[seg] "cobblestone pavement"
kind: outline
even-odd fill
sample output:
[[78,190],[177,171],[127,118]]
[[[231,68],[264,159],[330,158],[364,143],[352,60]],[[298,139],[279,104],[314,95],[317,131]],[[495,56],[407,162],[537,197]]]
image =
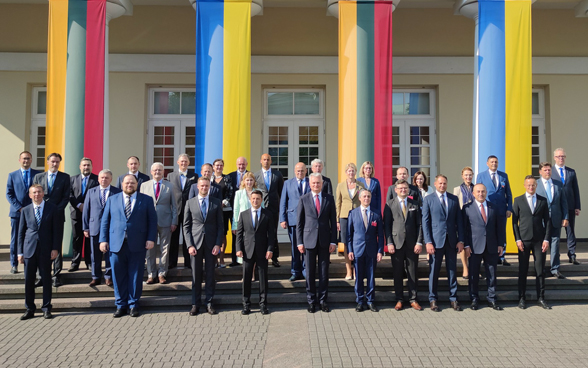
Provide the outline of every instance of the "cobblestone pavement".
[[238,309],[222,309],[214,316],[203,314],[191,318],[186,310],[145,310],[141,317],[113,319],[111,313],[57,312],[53,320],[44,320],[39,314],[33,320],[19,321],[20,314],[0,314],[0,367],[280,367],[543,367],[588,367],[588,306],[577,304],[556,305],[549,312],[535,305],[521,311],[512,304],[500,312],[485,308],[475,311],[455,312],[442,303],[442,312],[404,310],[396,313],[389,304],[377,313],[366,311],[357,314],[351,304],[334,305],[331,313],[308,314],[302,306],[274,308],[269,316],[262,316],[255,310],[250,316],[241,316]]

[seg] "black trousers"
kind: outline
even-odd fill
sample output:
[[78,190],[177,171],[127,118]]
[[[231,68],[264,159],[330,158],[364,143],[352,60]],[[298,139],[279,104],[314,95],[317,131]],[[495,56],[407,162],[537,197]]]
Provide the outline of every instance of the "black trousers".
[[209,304],[212,303],[215,291],[215,271],[216,257],[212,255],[212,249],[208,249],[204,243],[197,252],[196,256],[190,256],[191,267],[192,271],[192,305],[200,306],[201,302],[202,286],[203,262],[205,267],[205,304]]
[[575,213],[575,209],[568,211],[568,217],[569,225],[565,228],[567,240],[568,256],[575,255],[576,253],[576,246],[575,225],[575,221],[576,217]]
[[184,267],[190,268],[190,256],[187,248],[184,244],[180,244],[180,235],[183,230],[183,226],[184,212],[182,207],[182,210],[178,212],[178,226],[171,236],[168,259],[169,257],[169,268],[174,268],[178,266],[179,252],[180,248],[182,249],[182,253],[184,258]]
[[407,274],[409,302],[411,303],[417,301],[417,284],[418,280],[417,275],[417,268],[419,255],[414,253],[414,247],[408,246],[405,244],[402,248],[394,250],[396,251],[391,257],[392,264],[393,268],[394,286],[396,301],[403,301],[403,277],[405,268]]
[[265,253],[258,254],[258,252],[255,252],[250,259],[243,259],[243,287],[242,291],[243,301],[243,305],[249,307],[251,304],[250,300],[252,279],[255,265],[257,265],[259,277],[259,306],[267,305],[268,277],[268,261],[265,257]]
[[76,216],[71,217],[72,224],[73,248],[72,263],[71,261],[72,266],[80,266],[83,257],[86,266],[90,266],[92,262],[91,259],[91,251],[90,240],[85,238],[83,231],[82,224],[82,216],[80,211],[79,215],[76,211]]
[[530,254],[533,254],[534,263],[534,267],[536,275],[536,284],[537,298],[540,299],[544,298],[545,288],[545,279],[544,270],[546,259],[546,253],[542,253],[542,240],[538,241],[523,241],[524,250],[522,253],[519,249],[518,256],[519,265],[518,282],[519,299],[526,299],[526,284],[529,265]]
[[490,302],[496,302],[496,270],[498,258],[498,253],[490,254],[486,248],[482,254],[476,254],[472,253],[469,259],[468,267],[469,269],[469,286],[470,300],[479,300],[479,283],[481,263],[483,259],[486,273],[488,293],[487,294],[487,300]]
[[[307,300],[309,304],[322,304],[327,301],[328,293],[329,269],[329,264],[330,258],[329,247],[321,247],[318,243],[314,249],[305,249],[306,269],[306,280]],[[316,283],[317,257],[318,259],[318,273],[319,283],[318,298],[317,296]]]
[[[60,278],[60,274],[62,270],[63,266],[62,249],[64,229],[64,221],[59,221],[58,224],[57,229],[55,229],[58,233],[58,243],[59,241],[58,250],[58,255],[55,260],[52,261],[53,267],[53,272],[52,279],[54,280]],[[40,273],[37,273],[37,279],[42,280]],[[45,283],[45,281],[42,282]]]
[[38,268],[43,285],[43,298],[42,311],[50,311],[52,307],[51,302],[52,295],[51,272],[51,262],[50,255],[42,255],[39,249],[40,245],[38,245],[34,255],[30,258],[25,258],[24,262],[25,268],[25,305],[27,310],[35,311],[36,307],[34,300],[35,298],[35,282],[37,270]]

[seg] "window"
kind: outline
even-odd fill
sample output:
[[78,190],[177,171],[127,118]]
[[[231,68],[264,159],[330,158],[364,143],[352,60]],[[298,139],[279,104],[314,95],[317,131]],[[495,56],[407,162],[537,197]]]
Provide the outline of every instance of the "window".
[[35,169],[45,171],[45,153],[46,123],[46,113],[47,91],[46,87],[34,87],[32,93],[32,115],[30,141],[30,150],[33,159],[31,166]]

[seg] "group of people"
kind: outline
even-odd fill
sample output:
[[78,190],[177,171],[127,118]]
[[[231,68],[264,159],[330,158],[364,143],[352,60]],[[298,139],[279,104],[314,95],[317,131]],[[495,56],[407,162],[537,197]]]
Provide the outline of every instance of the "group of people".
[[[132,155],[127,161],[128,172],[118,177],[116,186],[112,185],[113,175],[107,168],[93,175],[91,158],[83,157],[80,162],[80,174],[74,176],[58,171],[62,158],[57,152],[47,156],[47,172],[39,172],[31,168],[32,156],[27,150],[19,155],[20,168],[8,176],[7,190],[12,228],[10,253],[11,273],[17,273],[19,262],[25,266],[25,313],[20,319],[33,318],[36,307],[34,301],[35,287],[43,287],[43,312],[45,318],[51,318],[51,289],[61,285],[63,231],[66,205],[70,203],[73,243],[73,252],[70,272],[77,272],[83,260],[92,273],[91,287],[104,283],[114,288],[117,318],[127,314],[138,317],[145,262],[147,270],[147,284],[167,283],[168,270],[177,267],[181,248],[185,266],[192,269],[192,307],[189,315],[197,315],[203,303],[207,313],[214,314],[215,267],[224,267],[229,221],[232,227],[233,247],[230,267],[243,265],[243,315],[251,313],[251,282],[258,273],[260,313],[267,314],[268,266],[280,267],[277,226],[288,231],[291,244],[291,281],[306,279],[308,310],[329,312],[328,293],[330,255],[342,242],[348,280],[355,279],[357,311],[378,310],[375,304],[375,269],[387,250],[392,258],[397,311],[403,309],[403,278],[406,271],[410,307],[422,311],[417,299],[417,266],[420,253],[426,252],[429,265],[429,300],[431,310],[439,312],[437,286],[443,259],[447,269],[452,309],[461,310],[457,297],[456,254],[461,254],[473,310],[479,307],[478,285],[482,260],[486,271],[489,307],[502,309],[496,302],[496,264],[509,265],[504,258],[507,217],[513,216],[513,229],[519,253],[519,307],[526,307],[525,287],[530,253],[534,254],[539,304],[550,309],[544,298],[545,252],[551,247],[551,273],[560,279],[559,239],[562,226],[567,230],[569,262],[578,264],[575,253],[574,219],[580,212],[580,197],[575,170],[565,166],[565,151],[557,148],[554,155],[555,165],[541,163],[539,181],[529,175],[525,180],[526,194],[513,200],[507,175],[499,170],[496,156],[488,157],[488,170],[479,173],[474,186],[472,168],[462,169],[463,184],[447,193],[447,177],[438,174],[432,186],[427,185],[427,174],[419,170],[408,183],[408,169],[400,166],[396,171],[397,182],[388,188],[383,210],[380,182],[374,177],[374,166],[370,161],[362,164],[357,177],[357,167],[351,162],[345,168],[346,180],[338,184],[334,195],[330,179],[322,175],[324,164],[319,158],[311,162],[312,173],[307,176],[307,165],[301,162],[295,165],[293,178],[284,181],[281,171],[271,168],[272,160],[268,153],[261,156],[261,169],[254,173],[247,171],[247,158],[238,157],[235,171],[225,176],[223,159],[202,165],[200,175],[188,169],[191,160],[187,154],[178,155],[177,170],[164,177],[164,165],[157,162],[151,165],[151,177],[139,172],[140,160]],[[205,288],[204,304],[201,299],[203,273]]]

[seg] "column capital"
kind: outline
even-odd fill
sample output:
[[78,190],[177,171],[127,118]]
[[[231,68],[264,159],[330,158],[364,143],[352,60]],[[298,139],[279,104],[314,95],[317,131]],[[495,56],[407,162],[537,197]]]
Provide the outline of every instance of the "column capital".
[[575,16],[578,17],[588,17],[588,0],[582,0],[584,1],[580,1],[575,8]]
[[106,5],[106,20],[107,24],[111,19],[117,18],[123,15],[127,15],[129,16],[133,14],[133,5],[131,0],[107,0]]
[[[338,6],[339,1],[346,1],[344,0],[328,0],[327,3],[327,15],[333,16],[337,18],[338,18],[339,15]],[[391,0],[393,4],[392,9],[395,10],[401,0]]]
[[[263,4],[263,0],[252,0],[251,3],[251,17],[258,15],[263,15],[263,9],[264,5]],[[196,8],[196,4],[197,0],[189,0],[190,3],[195,10]]]

